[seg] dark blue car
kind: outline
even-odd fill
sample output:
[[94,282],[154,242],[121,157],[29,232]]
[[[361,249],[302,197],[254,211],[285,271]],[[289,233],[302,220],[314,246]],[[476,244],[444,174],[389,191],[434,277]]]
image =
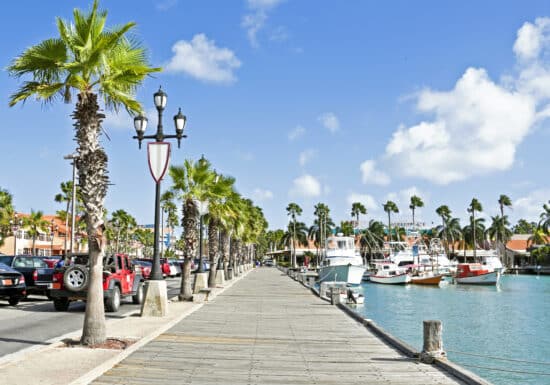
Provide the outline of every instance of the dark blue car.
[[0,299],[7,299],[11,306],[15,306],[19,303],[20,299],[26,296],[26,289],[25,280],[23,274],[17,271],[3,263],[0,263]]

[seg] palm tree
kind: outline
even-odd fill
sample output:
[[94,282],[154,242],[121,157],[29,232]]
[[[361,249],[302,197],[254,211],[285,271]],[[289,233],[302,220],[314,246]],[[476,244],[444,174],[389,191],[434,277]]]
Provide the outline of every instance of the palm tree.
[[527,241],[528,246],[537,245],[544,245],[548,242],[547,233],[541,226],[538,226],[534,231],[532,235],[528,238],[528,243]]
[[143,247],[143,253],[144,257],[152,257],[153,252],[154,240],[154,233],[147,229],[139,228],[135,230],[133,235],[134,239],[140,243]]
[[504,216],[504,208],[505,206],[509,208],[512,207],[512,202],[510,198],[507,195],[501,194],[498,200],[498,203],[500,208],[501,218],[505,217]]
[[[314,206],[314,214],[316,218],[314,225],[316,225],[318,229],[318,234],[317,238],[320,246],[321,251],[325,249],[325,244],[327,237],[331,232],[334,226],[334,222],[332,220],[329,215],[330,211],[329,207],[323,203],[319,203]],[[317,264],[319,265],[321,257],[318,254],[318,259]]]
[[548,234],[549,233],[550,225],[550,200],[549,200],[547,205],[546,202],[543,206],[543,210],[544,210],[540,215],[539,227],[545,232]]
[[296,228],[295,230],[296,224],[296,217],[301,215],[302,214],[302,210],[300,206],[298,204],[294,203],[289,203],[289,204],[286,209],[288,215],[290,216],[294,226],[294,236],[292,244],[291,267],[296,267]]
[[471,226],[473,233],[473,252],[474,260],[476,260],[476,251],[477,247],[476,242],[476,227],[478,226],[473,225],[476,223],[475,214],[476,211],[481,212],[483,209],[481,203],[475,198],[473,198],[467,210],[467,211],[471,213]]
[[384,205],[383,203],[383,209],[388,215],[388,236],[390,243],[392,239],[391,236],[391,212],[398,213],[399,211],[397,205],[392,201],[388,200]]
[[446,235],[447,239],[450,240],[451,246],[451,252],[454,256],[455,252],[455,245],[457,241],[461,241],[464,237],[461,227],[459,218],[448,218],[445,223],[445,227]]
[[[287,232],[286,230],[283,240],[288,244],[291,245],[292,250],[295,256],[296,250],[296,245],[307,245],[308,241],[308,229],[305,223],[301,222],[292,222],[288,224]],[[295,264],[297,262],[294,260]]]
[[470,219],[470,223],[462,229],[464,244],[472,247],[474,251],[474,260],[476,259],[477,255],[475,251],[477,248],[479,235],[485,234],[486,227],[484,223],[486,219],[482,218],[477,218],[475,219],[471,214]]
[[[178,225],[177,206],[174,202],[175,197],[173,191],[168,190],[161,194],[160,200],[162,212],[167,214],[166,221],[163,220],[164,223],[161,224],[162,231],[163,245],[164,243],[164,226],[166,225],[169,229],[169,236],[173,236],[173,229]],[[169,244],[167,247],[167,252],[169,249]],[[162,258],[162,252],[161,255]]]
[[145,50],[135,38],[127,39],[126,34],[135,26],[133,22],[105,30],[107,11],[98,11],[98,1],[94,0],[92,8],[87,14],[75,8],[73,23],[57,18],[58,37],[45,40],[29,48],[16,58],[8,68],[10,75],[20,78],[26,76],[31,77],[10,98],[10,107],[33,96],[48,103],[60,99],[70,103],[73,92],[77,93],[77,101],[73,115],[77,143],[79,182],[86,213],[87,232],[89,239],[90,277],[81,343],[88,346],[106,341],[102,280],[102,264],[104,249],[102,231],[104,222],[103,209],[108,184],[107,167],[107,156],[99,141],[102,121],[105,116],[100,110],[98,95],[103,97],[106,108],[117,110],[121,107],[132,113],[139,113],[143,110],[134,97],[136,89],[147,75],[161,70],[147,65]]
[[442,221],[442,237],[440,236],[444,241],[445,249],[445,251],[448,255],[448,241],[446,227],[447,229],[446,223],[449,218],[450,218],[451,212],[451,211],[447,205],[441,205],[436,209],[436,213],[441,217]]
[[410,199],[410,203],[409,207],[412,211],[412,215],[413,227],[415,226],[415,209],[419,207],[423,207],[424,205],[424,203],[421,198],[415,195],[413,195]]
[[[367,249],[371,260],[374,250],[379,250],[383,247],[384,239],[384,226],[382,222],[374,220],[370,220],[367,228],[362,231],[360,239],[360,245],[362,250]],[[366,254],[362,253],[364,260]]]
[[32,254],[36,256],[36,249],[35,247],[36,239],[41,233],[45,233],[49,231],[50,224],[47,220],[43,219],[43,212],[39,210],[35,212],[35,211],[31,209],[31,214],[27,217],[24,218],[23,223],[26,229],[27,234],[32,238]]
[[211,168],[211,163],[202,156],[198,161],[185,160],[183,166],[171,166],[169,172],[173,182],[172,189],[183,206],[182,210],[183,216],[182,220],[183,230],[183,236],[185,241],[184,260],[180,290],[179,299],[183,301],[191,300],[193,296],[191,288],[191,261],[197,254],[197,248],[199,240],[198,227],[198,218],[199,214],[197,204],[204,201],[212,201],[216,199],[221,199],[220,185],[215,183],[217,175]]
[[495,243],[500,243],[505,245],[512,235],[512,231],[509,228],[510,224],[507,216],[495,216],[490,218],[493,220],[491,226],[486,230],[491,240],[495,240]]
[[12,195],[6,190],[0,189],[0,246],[2,246],[6,237],[10,234],[11,230],[10,221],[13,218],[15,214],[12,201],[13,199]]
[[355,217],[357,227],[359,227],[359,215],[361,214],[365,215],[367,214],[367,210],[363,204],[359,202],[354,202],[353,204],[352,202],[351,215],[353,217]]

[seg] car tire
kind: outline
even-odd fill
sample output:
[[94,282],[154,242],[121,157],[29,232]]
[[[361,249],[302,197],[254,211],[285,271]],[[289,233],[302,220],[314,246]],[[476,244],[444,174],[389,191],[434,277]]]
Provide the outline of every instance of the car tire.
[[21,298],[15,297],[10,297],[8,300],[9,305],[14,306],[15,306],[19,303],[20,299]]
[[143,283],[140,283],[137,290],[135,295],[132,296],[132,300],[134,304],[140,304],[143,302],[144,298],[144,290]]
[[120,290],[118,286],[115,286],[113,289],[112,295],[105,300],[105,308],[107,312],[116,312],[120,309],[121,295]]
[[55,298],[53,299],[54,309],[57,311],[67,311],[69,307],[70,302],[68,298]]
[[89,279],[89,273],[87,267],[82,265],[75,265],[68,268],[65,272],[63,277],[63,281],[66,288],[70,291],[77,292],[86,289]]

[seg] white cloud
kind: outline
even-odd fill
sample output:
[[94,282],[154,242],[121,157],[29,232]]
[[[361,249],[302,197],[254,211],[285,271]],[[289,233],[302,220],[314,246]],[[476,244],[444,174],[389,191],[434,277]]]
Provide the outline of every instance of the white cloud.
[[362,174],[362,182],[365,184],[387,185],[391,182],[390,178],[387,174],[376,169],[376,161],[372,160],[366,160],[360,165],[360,169]]
[[527,22],[517,31],[517,37],[513,47],[514,52],[520,60],[528,60],[537,58],[539,55],[543,44],[547,42],[547,38],[544,34],[550,26],[550,18],[537,18],[534,24]]
[[178,4],[178,0],[163,0],[165,1],[158,2],[156,5],[157,10],[161,11],[165,11],[177,5]]
[[491,81],[484,69],[468,68],[464,74],[457,82],[454,89],[447,92],[440,92],[425,90],[419,93],[417,107],[420,112],[434,114],[434,121],[422,122],[409,128],[401,127],[394,133],[386,148],[386,155],[398,162],[399,168],[404,175],[423,178],[439,184],[444,184],[465,179],[471,176],[505,170],[511,167],[514,161],[516,148],[527,134],[536,117],[535,102],[531,96],[507,90]]
[[263,29],[268,18],[268,13],[274,8],[282,2],[282,0],[247,0],[247,4],[251,12],[243,16],[241,26],[247,30],[247,35],[250,42],[253,47],[258,47],[259,45],[257,37],[258,32]]
[[315,177],[305,174],[293,180],[293,185],[289,192],[289,196],[313,197],[317,197],[321,195],[322,188],[320,183]]
[[513,214],[518,219],[522,218],[531,221],[538,222],[541,214],[543,210],[542,208],[543,204],[547,204],[550,198],[550,189],[539,189],[533,191],[527,195],[523,197],[519,198],[512,202]]
[[262,189],[260,188],[256,188],[252,193],[252,198],[255,202],[259,202],[273,199],[273,193],[269,190]]
[[174,55],[170,61],[166,66],[166,71],[179,72],[183,72],[193,77],[202,81],[214,83],[224,83],[226,84],[235,82],[236,78],[233,72],[241,66],[241,62],[230,49],[217,47],[214,40],[210,40],[203,34],[197,34],[189,41],[181,40],[175,43],[172,49]]
[[128,114],[125,110],[121,110],[117,113],[113,111],[106,111],[105,114],[106,118],[103,120],[102,127],[107,130],[114,129],[125,129],[134,130],[134,126],[133,117]]
[[379,206],[376,201],[371,195],[367,194],[361,194],[353,192],[347,196],[347,202],[350,207],[353,203],[358,202],[363,204],[367,210],[367,212],[377,211],[379,208]]
[[337,132],[340,128],[340,123],[338,118],[335,114],[331,112],[321,114],[318,118],[318,121],[326,128],[332,133],[333,133]]
[[296,126],[294,130],[291,131],[288,135],[288,139],[291,141],[293,141],[298,138],[304,135],[305,131],[306,131],[305,128],[299,125],[297,126]]
[[302,167],[303,166],[315,157],[317,153],[317,151],[312,149],[308,149],[303,151],[299,154],[299,163]]

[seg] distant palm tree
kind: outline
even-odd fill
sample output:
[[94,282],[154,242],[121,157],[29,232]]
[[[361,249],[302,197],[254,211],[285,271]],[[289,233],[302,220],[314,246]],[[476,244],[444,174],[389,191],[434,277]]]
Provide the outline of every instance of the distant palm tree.
[[471,213],[472,223],[473,239],[473,250],[474,260],[476,260],[476,251],[477,247],[476,242],[476,226],[474,225],[476,222],[475,217],[475,213],[476,211],[481,212],[483,209],[481,203],[475,198],[473,198],[469,206],[467,211]]
[[544,245],[548,242],[547,233],[541,226],[538,226],[533,233],[528,239],[528,246],[535,245]]
[[493,220],[491,226],[486,230],[491,240],[495,240],[495,243],[500,243],[505,245],[512,235],[512,231],[509,228],[510,224],[507,216],[495,216],[490,218]]
[[442,221],[442,237],[440,234],[439,237],[443,239],[445,247],[445,252],[448,253],[448,241],[446,227],[446,223],[449,218],[450,218],[451,212],[451,211],[447,205],[441,205],[436,209],[436,213],[441,217]]
[[549,200],[547,205],[546,202],[543,206],[543,211],[540,215],[539,228],[540,226],[542,230],[548,234],[549,233],[550,225],[550,200]]
[[367,210],[363,204],[359,202],[354,202],[353,204],[352,202],[351,215],[353,217],[355,217],[357,227],[359,227],[359,218],[360,214],[364,214],[363,215],[367,214]]
[[446,235],[451,244],[451,250],[452,254],[455,254],[455,246],[456,242],[462,240],[464,237],[460,224],[460,218],[447,218],[445,225]]
[[421,198],[415,195],[413,195],[410,199],[410,203],[409,207],[412,211],[412,215],[413,227],[415,226],[415,209],[419,207],[423,207],[424,205],[424,203]]
[[296,217],[301,215],[302,213],[302,209],[298,204],[294,203],[290,203],[286,208],[287,214],[288,215],[290,216],[294,226],[294,235],[291,259],[291,267],[296,267],[296,228],[295,230],[296,222]]
[[484,224],[485,220],[484,218],[480,218],[474,219],[474,217],[470,215],[470,223],[462,229],[463,237],[465,243],[472,247],[474,251],[474,260],[478,257],[475,251],[477,248],[479,235],[483,235],[486,229]]
[[[292,248],[295,257],[296,249],[297,245],[303,245],[307,246],[308,241],[307,233],[308,235],[308,229],[305,223],[297,221],[297,222],[288,223],[288,227],[284,237],[283,238]],[[296,260],[293,261],[296,263]]]
[[500,209],[501,217],[502,219],[504,216],[504,207],[512,207],[512,203],[511,199],[507,196],[503,194],[499,197],[498,201]]
[[5,239],[11,231],[10,220],[12,220],[15,214],[12,201],[13,199],[11,194],[6,190],[0,189],[0,246],[2,246]]
[[[368,227],[361,232],[360,243],[361,249],[363,250],[367,249],[371,260],[375,250],[380,251],[383,246],[384,242],[384,226],[382,222],[374,220],[370,220]],[[363,258],[365,258],[364,252],[363,254]]]
[[388,236],[390,243],[392,239],[391,234],[391,212],[397,213],[400,211],[399,210],[396,204],[392,201],[388,200],[384,205],[383,203],[383,209],[388,215]]
[[50,223],[43,218],[43,212],[39,210],[35,212],[35,211],[31,209],[31,214],[23,219],[23,222],[26,229],[27,234],[32,238],[32,254],[36,256],[36,249],[35,247],[36,239],[41,233],[45,233],[49,231]]

